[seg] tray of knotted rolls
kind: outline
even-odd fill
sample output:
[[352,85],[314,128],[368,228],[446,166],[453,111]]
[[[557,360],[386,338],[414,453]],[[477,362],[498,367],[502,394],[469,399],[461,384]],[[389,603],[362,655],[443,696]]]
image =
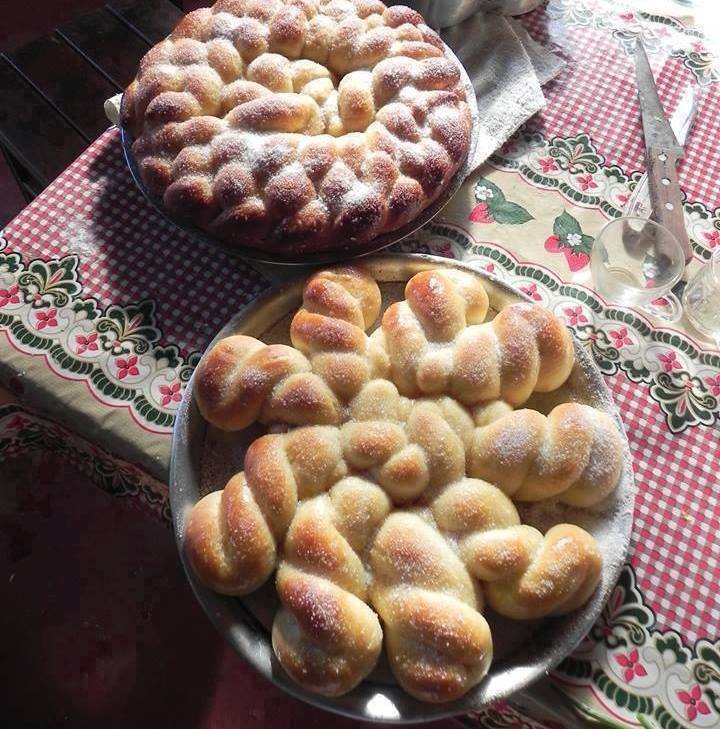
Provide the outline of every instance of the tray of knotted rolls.
[[193,236],[252,260],[285,264],[320,264],[377,251],[409,235],[436,215],[458,189],[472,169],[478,133],[476,98],[468,75],[456,57],[416,11],[402,6],[387,7],[378,0],[219,0],[213,6],[189,13],[172,33],[144,56],[136,77],[123,94],[120,112],[122,141],[129,170],[140,190],[162,215]]
[[170,495],[176,539],[189,581],[211,620],[235,649],[262,674],[297,697],[336,712],[373,721],[420,721],[471,711],[528,686],[572,652],[596,620],[621,570],[631,531],[634,485],[627,440],[610,395],[590,356],[550,310],[529,301],[507,284],[459,263],[429,256],[383,255],[364,259],[362,265],[325,268],[268,291],[231,320],[208,347],[187,387],[176,422],[172,450]]

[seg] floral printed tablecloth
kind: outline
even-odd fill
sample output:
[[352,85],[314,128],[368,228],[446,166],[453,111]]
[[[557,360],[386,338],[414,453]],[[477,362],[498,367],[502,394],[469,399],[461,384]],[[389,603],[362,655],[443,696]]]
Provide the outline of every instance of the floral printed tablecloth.
[[[622,726],[703,727],[720,726],[720,559],[715,541],[720,530],[719,436],[720,350],[681,322],[671,327],[636,310],[613,306],[594,291],[587,264],[594,237],[608,220],[620,215],[644,168],[643,141],[633,78],[632,49],[638,36],[646,46],[665,107],[671,112],[688,85],[696,90],[700,110],[680,169],[686,223],[694,253],[689,276],[720,246],[720,79],[703,35],[679,20],[601,0],[553,0],[521,20],[533,37],[557,51],[568,62],[564,73],[545,89],[548,104],[475,173],[440,216],[398,248],[460,258],[510,282],[563,318],[596,359],[620,408],[633,450],[638,488],[632,550],[620,580],[599,622],[574,654],[552,674],[552,683],[566,698]],[[108,130],[0,235],[0,380],[9,393],[0,397],[0,453],[8,456],[42,446],[74,458],[101,486],[164,519],[168,519],[166,480],[170,433],[183,388],[205,345],[230,316],[271,283],[250,266],[179,232],[156,215],[133,187],[123,163],[117,130]],[[536,726],[535,721],[504,704],[465,721],[490,727]]]

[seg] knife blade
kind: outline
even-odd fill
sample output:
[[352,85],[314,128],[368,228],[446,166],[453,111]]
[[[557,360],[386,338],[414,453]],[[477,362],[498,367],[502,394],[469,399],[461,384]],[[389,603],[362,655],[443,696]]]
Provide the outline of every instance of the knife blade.
[[686,263],[692,260],[693,255],[684,222],[682,195],[677,176],[677,161],[684,156],[684,149],[677,139],[665,114],[645,50],[639,39],[636,44],[635,61],[636,78],[646,147],[646,161],[649,189],[653,212],[652,216],[656,221],[670,230],[681,245]]
[[[684,147],[697,114],[698,108],[698,94],[694,85],[689,83],[684,89],[677,106],[670,118],[670,125],[679,143]],[[647,173],[643,172],[637,181],[623,209],[623,214],[627,216],[634,216],[645,217],[650,215],[650,204],[647,180]]]

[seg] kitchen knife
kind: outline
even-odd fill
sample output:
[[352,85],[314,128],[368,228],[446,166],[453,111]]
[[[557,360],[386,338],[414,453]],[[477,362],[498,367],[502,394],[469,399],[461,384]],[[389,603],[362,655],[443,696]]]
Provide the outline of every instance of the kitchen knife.
[[[676,108],[670,117],[670,125],[679,143],[684,147],[697,114],[698,108],[698,94],[693,84],[688,84],[682,94]],[[648,217],[651,211],[648,188],[647,172],[644,172],[638,179],[622,211],[625,216]]]
[[646,161],[649,189],[654,219],[672,232],[682,246],[686,263],[690,261],[693,256],[685,226],[682,202],[682,194],[679,186],[676,166],[678,160],[684,156],[683,146],[679,143],[666,117],[655,83],[646,53],[642,44],[639,40],[636,45],[635,60],[636,76],[646,148]]

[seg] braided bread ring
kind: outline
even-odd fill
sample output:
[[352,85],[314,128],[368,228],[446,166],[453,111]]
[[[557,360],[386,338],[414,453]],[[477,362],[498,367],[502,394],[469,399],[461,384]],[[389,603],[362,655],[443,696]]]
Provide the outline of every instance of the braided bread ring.
[[191,223],[232,244],[299,253],[363,243],[398,229],[416,217],[447,188],[470,151],[471,116],[459,65],[419,14],[404,7],[388,7],[375,0],[218,0],[213,7],[190,12],[168,37],[145,54],[135,80],[126,88],[121,105],[121,123],[135,138],[132,148],[142,180],[174,218]]

